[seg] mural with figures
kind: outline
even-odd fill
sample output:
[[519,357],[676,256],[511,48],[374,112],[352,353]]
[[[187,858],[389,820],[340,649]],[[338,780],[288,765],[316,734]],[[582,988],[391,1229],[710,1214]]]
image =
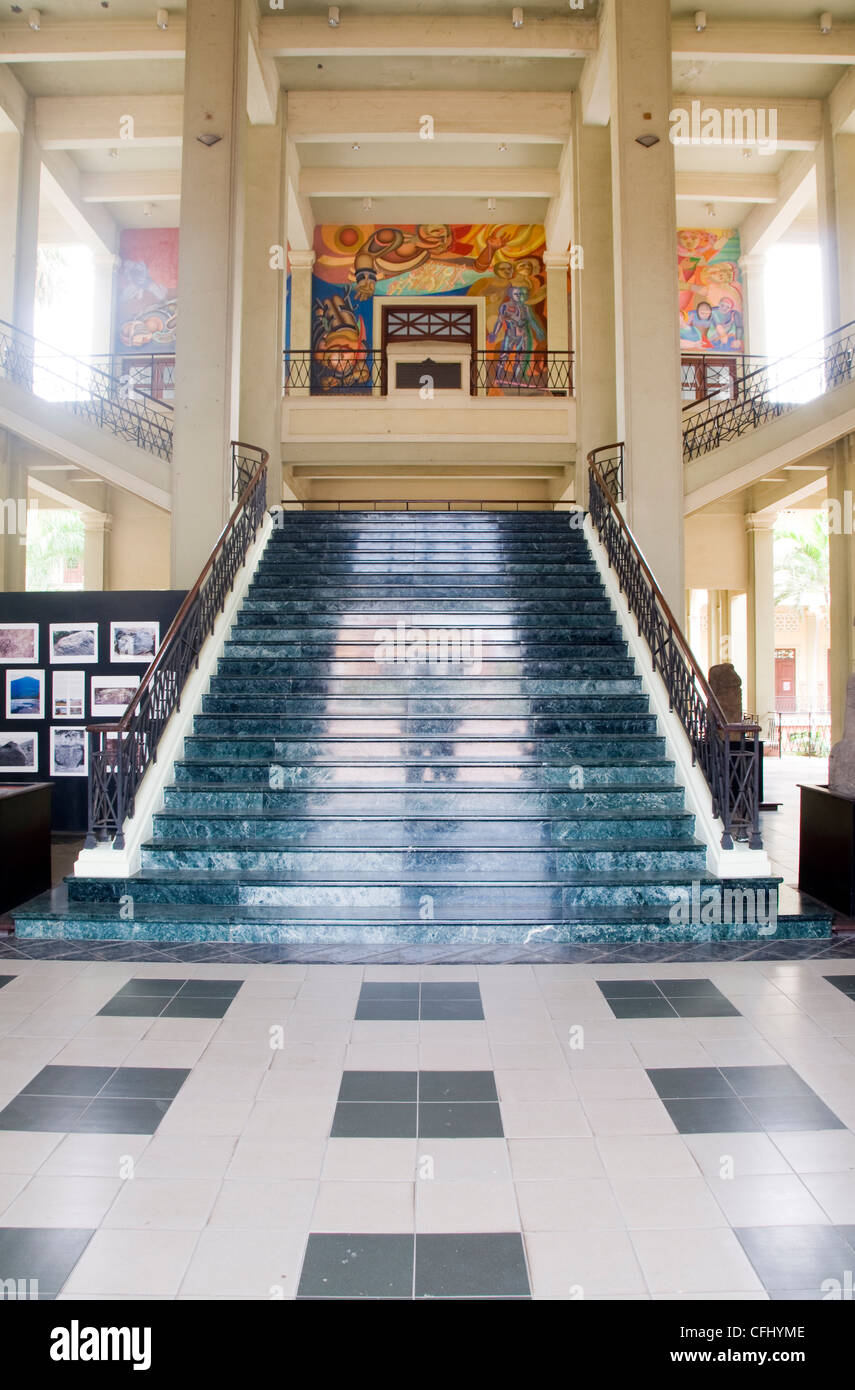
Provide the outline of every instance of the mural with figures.
[[711,230],[680,228],[678,232],[678,274],[681,348],[683,352],[744,352],[743,289],[739,265],[740,239],[738,230]]
[[116,297],[115,352],[124,356],[136,354],[174,354],[176,341],[178,262],[178,228],[123,229],[120,239],[120,264],[117,274]]
[[315,228],[312,319],[312,350],[325,354],[316,365],[315,390],[335,392],[371,391],[371,351],[381,345],[373,343],[373,299],[380,296],[482,296],[486,306],[486,345],[506,371],[513,373],[515,388],[537,390],[546,346],[546,278],[543,260],[545,239],[542,225],[322,225]]

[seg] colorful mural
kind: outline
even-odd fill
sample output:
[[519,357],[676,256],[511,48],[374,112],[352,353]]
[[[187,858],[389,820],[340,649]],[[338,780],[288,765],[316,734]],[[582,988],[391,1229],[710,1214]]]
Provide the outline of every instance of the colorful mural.
[[709,230],[681,228],[677,234],[681,348],[683,352],[744,352],[743,291],[739,266],[740,242],[738,230]]
[[320,225],[315,230],[316,261],[313,274],[312,349],[325,353],[316,374],[315,388],[325,392],[370,390],[373,343],[373,301],[376,296],[482,296],[486,303],[486,344],[514,375],[514,384],[524,389],[529,379],[534,389],[539,370],[537,349],[546,349],[546,277],[543,261],[545,242],[543,226],[422,224],[401,226],[355,225]]
[[117,276],[115,320],[115,351],[125,357],[136,353],[172,355],[175,351],[176,335],[178,270],[178,229],[123,229],[120,239],[120,264]]

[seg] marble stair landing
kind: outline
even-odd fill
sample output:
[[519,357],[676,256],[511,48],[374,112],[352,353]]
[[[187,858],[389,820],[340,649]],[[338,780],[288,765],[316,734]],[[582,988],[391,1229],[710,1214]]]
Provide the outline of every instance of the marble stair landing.
[[[168,785],[137,875],[124,879],[74,878],[14,913],[18,936],[165,942],[313,943],[617,943],[769,939],[768,921],[727,921],[726,896],[736,885],[713,878],[657,722],[583,534],[566,513],[419,513],[287,514],[266,546]],[[828,937],[830,915],[782,900],[773,932],[777,938]],[[708,920],[687,923],[677,910],[703,890]],[[747,882],[778,902],[778,879]],[[421,634],[428,652],[407,648]]]

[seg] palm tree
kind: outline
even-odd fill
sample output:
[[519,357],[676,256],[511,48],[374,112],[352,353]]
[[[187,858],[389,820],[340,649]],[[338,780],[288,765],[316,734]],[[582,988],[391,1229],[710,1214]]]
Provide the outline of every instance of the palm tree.
[[810,525],[801,528],[787,523],[775,525],[775,604],[793,608],[801,612],[822,610],[827,612],[830,603],[829,556],[829,539],[825,514],[818,511],[812,514]]

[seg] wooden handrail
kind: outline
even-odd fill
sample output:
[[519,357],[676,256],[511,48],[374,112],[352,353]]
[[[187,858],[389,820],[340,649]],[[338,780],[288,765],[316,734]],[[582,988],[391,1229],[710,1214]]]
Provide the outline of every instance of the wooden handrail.
[[[226,539],[244,505],[244,498],[250,492],[269,461],[269,452],[261,449],[262,458],[219,536],[198,578],[186,595],[167,632],[156,655],[144,675],[120,722],[113,724],[86,724],[86,733],[120,733],[126,730],[143,696],[155,677],[186,615],[199,593]],[[257,449],[259,446],[250,446],[234,441],[236,447]]]
[[[617,506],[593,457],[599,450],[594,450],[587,455],[589,469],[600,487],[617,522],[634,552],[666,620],[676,639],[722,732],[729,733],[760,733],[760,725],[740,723],[736,724],[728,722],[719,702],[702,671],[687,640],[655,578],[631,530]],[[619,445],[605,446],[605,448],[615,448]]]

